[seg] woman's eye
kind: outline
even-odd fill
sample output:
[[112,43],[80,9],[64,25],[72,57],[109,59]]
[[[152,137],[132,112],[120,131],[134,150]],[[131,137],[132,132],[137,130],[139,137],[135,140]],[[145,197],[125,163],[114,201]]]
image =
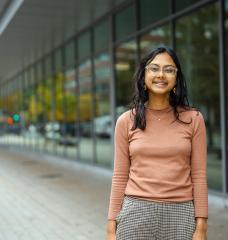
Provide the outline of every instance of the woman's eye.
[[153,72],[158,72],[159,70],[160,69],[156,67],[152,67],[149,69]]
[[164,71],[167,73],[174,73],[174,69],[165,69]]

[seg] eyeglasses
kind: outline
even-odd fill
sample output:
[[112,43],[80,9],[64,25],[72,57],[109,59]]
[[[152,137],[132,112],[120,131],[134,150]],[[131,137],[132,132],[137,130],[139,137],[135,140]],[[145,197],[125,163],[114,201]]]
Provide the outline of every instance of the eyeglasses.
[[176,74],[178,70],[177,68],[170,66],[166,66],[161,69],[159,66],[155,65],[148,65],[144,68],[153,75],[155,76],[159,76],[158,75],[162,69],[162,73],[167,77],[172,77],[176,76]]

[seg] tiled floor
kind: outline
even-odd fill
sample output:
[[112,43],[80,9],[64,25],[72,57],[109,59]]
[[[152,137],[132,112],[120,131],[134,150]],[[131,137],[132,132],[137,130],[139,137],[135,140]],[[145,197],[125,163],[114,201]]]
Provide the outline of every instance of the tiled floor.
[[[7,149],[8,148],[0,148],[0,240],[101,240],[105,239],[106,220],[111,180],[111,171],[63,159],[35,153],[31,153]],[[222,209],[211,203],[209,210],[209,233],[208,240],[223,240],[227,239],[228,233],[228,209]]]
[[88,240],[105,239],[105,230],[111,174],[109,171],[71,162],[68,160],[56,159],[42,155],[40,155],[8,151],[0,149],[0,232],[0,240],[41,240],[45,239],[50,240]]

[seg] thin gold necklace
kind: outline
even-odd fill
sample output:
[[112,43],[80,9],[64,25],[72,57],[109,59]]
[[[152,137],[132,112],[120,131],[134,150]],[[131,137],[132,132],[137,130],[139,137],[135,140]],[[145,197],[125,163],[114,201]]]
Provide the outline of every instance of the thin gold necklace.
[[[146,106],[144,107],[155,112],[156,111],[163,111],[161,112],[165,114],[165,116],[161,117],[162,116],[159,117],[154,115],[156,114],[152,114],[152,117],[159,121],[167,117],[165,113],[166,113],[170,112],[168,110],[169,110],[173,107],[169,105],[169,106],[163,109],[155,109],[149,108],[147,104],[143,106]],[[166,112],[162,112],[164,111],[166,110],[168,111]]]

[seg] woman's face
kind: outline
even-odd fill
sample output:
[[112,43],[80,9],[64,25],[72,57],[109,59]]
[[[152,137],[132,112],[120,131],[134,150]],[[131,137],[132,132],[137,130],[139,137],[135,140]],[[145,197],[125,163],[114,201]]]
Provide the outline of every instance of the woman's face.
[[145,71],[145,83],[149,93],[162,95],[166,95],[175,87],[177,70],[176,66],[173,60],[168,53],[164,52],[157,55],[156,56],[152,61],[147,64]]

